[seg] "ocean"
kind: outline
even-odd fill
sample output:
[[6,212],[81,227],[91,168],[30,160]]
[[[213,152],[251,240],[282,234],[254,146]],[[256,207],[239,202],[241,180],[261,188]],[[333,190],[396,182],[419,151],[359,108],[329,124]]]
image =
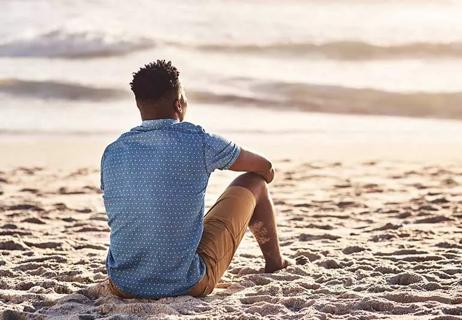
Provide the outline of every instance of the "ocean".
[[[365,132],[379,135],[396,130],[404,132],[415,126],[427,131],[435,123],[424,120],[395,119],[395,117],[462,119],[462,25],[461,21],[462,1],[380,1],[376,0],[320,1],[203,1],[29,0],[3,0],[0,36],[0,134],[113,134],[137,125],[139,118],[129,86],[131,74],[144,64],[155,59],[171,60],[178,69],[190,103],[190,120],[202,123],[221,132],[291,133],[304,132]],[[382,115],[387,117],[357,119],[350,114]],[[454,126],[459,131],[459,122],[448,121],[441,127]]]

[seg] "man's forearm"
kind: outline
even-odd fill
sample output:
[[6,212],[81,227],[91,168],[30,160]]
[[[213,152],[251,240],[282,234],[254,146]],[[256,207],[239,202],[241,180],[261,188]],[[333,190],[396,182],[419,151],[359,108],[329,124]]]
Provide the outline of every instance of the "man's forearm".
[[255,172],[256,173],[263,177],[267,183],[271,183],[274,177],[274,170],[270,161],[267,161],[267,167],[266,169],[261,171]]
[[268,184],[273,180],[274,176],[274,170],[271,162],[267,159],[259,154],[248,151],[242,148],[239,156],[233,164],[229,169],[235,171],[241,171],[252,172],[257,174],[263,177]]

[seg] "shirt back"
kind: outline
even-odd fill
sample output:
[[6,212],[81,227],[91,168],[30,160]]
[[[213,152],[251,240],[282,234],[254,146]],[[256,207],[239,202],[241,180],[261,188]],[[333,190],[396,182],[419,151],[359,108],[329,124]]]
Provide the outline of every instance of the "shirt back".
[[204,274],[206,266],[196,251],[202,235],[205,193],[210,174],[216,169],[228,169],[237,158],[240,152],[239,146],[223,137],[206,132],[202,127],[188,122],[179,122],[173,119],[144,120],[142,125],[134,128],[122,135],[105,149],[101,162],[101,187],[111,233],[110,238],[110,245],[106,260],[107,273],[119,288],[130,294],[150,298],[181,295],[185,293],[199,281]]

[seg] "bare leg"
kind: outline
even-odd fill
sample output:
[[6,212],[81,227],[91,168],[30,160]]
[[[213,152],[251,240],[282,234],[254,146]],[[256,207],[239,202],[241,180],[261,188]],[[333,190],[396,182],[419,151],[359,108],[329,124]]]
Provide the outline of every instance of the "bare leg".
[[282,258],[280,251],[277,229],[275,218],[275,210],[265,179],[254,173],[246,173],[237,177],[230,185],[246,187],[255,195],[256,201],[256,206],[248,226],[259,245],[265,260],[265,272],[273,272],[285,268],[289,264],[288,260]]

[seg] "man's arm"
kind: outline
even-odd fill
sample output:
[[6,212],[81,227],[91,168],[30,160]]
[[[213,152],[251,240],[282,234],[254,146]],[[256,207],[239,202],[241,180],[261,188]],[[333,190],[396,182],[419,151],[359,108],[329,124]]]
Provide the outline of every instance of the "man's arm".
[[238,157],[230,167],[229,170],[236,171],[240,171],[253,172],[262,176],[268,184],[273,180],[274,176],[274,170],[270,161],[264,157],[255,153],[246,150],[241,147],[240,153]]

